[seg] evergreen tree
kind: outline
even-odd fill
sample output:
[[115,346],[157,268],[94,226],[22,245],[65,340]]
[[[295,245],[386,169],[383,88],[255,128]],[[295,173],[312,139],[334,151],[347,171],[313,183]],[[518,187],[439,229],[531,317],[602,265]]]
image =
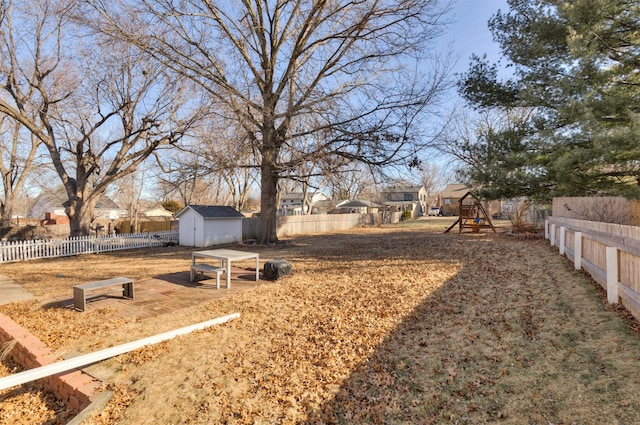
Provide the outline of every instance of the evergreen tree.
[[501,129],[484,132],[479,138],[479,143],[462,148],[475,157],[474,166],[467,169],[467,176],[490,197],[499,197],[508,193],[546,200],[553,196],[620,195],[640,198],[638,186],[640,178],[640,58],[640,7],[635,0],[577,0],[573,1],[539,0],[509,0],[510,11],[496,13],[489,22],[489,26],[513,72],[508,80],[499,80],[497,65],[489,63],[485,57],[474,56],[469,69],[459,82],[460,93],[477,109],[527,110],[527,119]]

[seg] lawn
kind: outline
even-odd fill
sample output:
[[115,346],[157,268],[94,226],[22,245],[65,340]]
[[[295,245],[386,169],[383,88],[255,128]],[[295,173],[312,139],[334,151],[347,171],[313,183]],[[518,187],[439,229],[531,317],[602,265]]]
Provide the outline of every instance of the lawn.
[[[42,305],[69,293],[72,284],[103,276],[107,267],[138,279],[188,269],[190,251],[181,247],[95,255],[38,262],[4,265],[2,271],[37,295],[37,301],[0,306],[0,310],[25,326],[62,356],[83,353],[239,311],[241,317],[225,324],[107,360],[92,368],[116,394],[103,411],[85,423],[96,424],[168,424],[172,423],[273,424],[325,423],[348,424],[473,424],[496,422],[507,424],[640,424],[640,376],[637,372],[640,350],[637,325],[619,309],[607,306],[600,289],[543,240],[519,240],[500,233],[441,234],[448,222],[436,219],[332,234],[295,237],[284,247],[240,247],[261,252],[261,259],[281,257],[293,263],[294,275],[216,300],[206,300],[190,308],[139,320],[122,320],[108,308],[80,313]],[[50,424],[62,418],[50,407]],[[10,404],[11,394],[0,395],[1,404]]]

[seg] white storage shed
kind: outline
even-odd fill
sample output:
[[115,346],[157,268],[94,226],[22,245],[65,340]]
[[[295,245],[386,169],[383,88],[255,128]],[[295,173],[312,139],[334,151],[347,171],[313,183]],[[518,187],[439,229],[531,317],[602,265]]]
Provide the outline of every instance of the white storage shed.
[[179,220],[179,244],[182,246],[205,247],[230,243],[242,242],[242,221],[243,215],[233,207],[223,206],[188,205],[175,215]]

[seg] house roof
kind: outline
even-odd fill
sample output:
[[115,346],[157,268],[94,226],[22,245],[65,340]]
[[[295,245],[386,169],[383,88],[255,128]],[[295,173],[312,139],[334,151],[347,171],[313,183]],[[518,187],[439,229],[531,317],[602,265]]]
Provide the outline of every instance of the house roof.
[[[64,205],[68,200],[65,191],[60,189],[58,190],[48,190],[38,195],[29,209],[28,215],[34,217],[41,217],[48,212],[56,212],[60,214],[64,214]],[[121,214],[125,211],[116,204],[112,199],[105,195],[102,195],[96,203],[95,207],[95,211],[99,213],[107,211],[117,211]]]
[[[35,202],[40,203],[46,208],[64,207],[64,205],[68,200],[65,190],[58,190],[56,191],[50,191],[41,193],[37,198]],[[109,197],[105,195],[101,195],[95,205],[95,209],[120,209],[120,207]]]
[[244,216],[238,211],[234,208],[229,206],[219,206],[197,205],[188,205],[176,214],[178,218],[190,209],[200,215],[204,218],[243,218]]
[[121,208],[110,198],[104,195],[102,195],[96,203],[95,208],[98,209],[107,209],[116,210]]
[[174,214],[161,206],[154,208],[145,210],[143,213],[146,217],[173,217]]
[[302,200],[303,198],[303,193],[301,192],[289,192],[287,193],[283,193],[280,195],[280,199],[283,200]]
[[350,201],[349,201],[339,205],[338,208],[362,208],[370,206],[361,201],[356,200],[352,200]]
[[384,207],[384,205],[373,201],[361,200],[349,200],[351,201],[346,201],[337,205],[338,208],[354,208],[375,207]]
[[393,185],[395,186],[389,186],[385,188],[383,192],[386,193],[413,193],[420,192],[420,190],[424,187],[420,185],[405,185],[397,186]]
[[464,184],[448,184],[442,194],[442,198],[458,199],[461,198],[471,190]]
[[[289,192],[280,194],[280,201],[302,201],[304,198],[304,194],[301,192]],[[320,191],[316,191],[308,194],[309,199],[317,201],[322,200],[328,200],[329,198],[327,195]]]

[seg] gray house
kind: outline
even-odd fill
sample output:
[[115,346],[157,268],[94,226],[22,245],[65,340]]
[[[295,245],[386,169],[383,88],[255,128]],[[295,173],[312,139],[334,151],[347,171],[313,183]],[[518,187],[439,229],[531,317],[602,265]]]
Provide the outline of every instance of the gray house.
[[188,205],[175,215],[179,220],[179,244],[183,246],[204,247],[229,243],[242,242],[242,220],[244,216],[234,208],[229,206],[220,206]]
[[384,201],[385,205],[397,211],[404,212],[411,212],[412,218],[417,218],[425,215],[428,210],[427,197],[428,193],[424,186],[415,185],[397,186],[393,185],[385,188],[382,192],[382,198]]

